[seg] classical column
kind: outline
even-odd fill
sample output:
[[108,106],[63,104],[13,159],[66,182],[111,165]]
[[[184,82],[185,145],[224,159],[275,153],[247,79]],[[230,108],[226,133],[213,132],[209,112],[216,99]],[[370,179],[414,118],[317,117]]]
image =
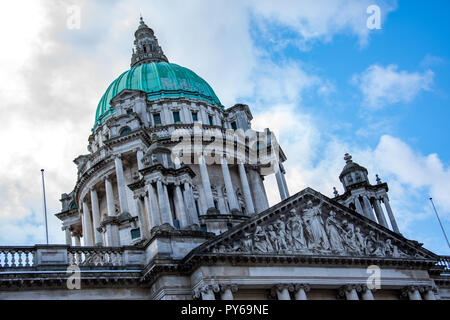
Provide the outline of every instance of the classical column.
[[62,229],[66,232],[65,233],[66,245],[71,246],[72,244],[72,237],[70,229],[71,228],[67,226]]
[[407,295],[410,301],[411,300],[422,300],[422,298],[419,291],[419,288],[415,286],[408,286],[403,289],[403,296]]
[[[111,179],[108,175],[105,179],[105,183],[106,197],[107,208],[108,220],[116,216],[114,201],[113,187],[112,186]],[[120,238],[118,225],[113,221],[108,221],[110,222],[105,224],[106,232],[106,236],[107,242],[109,246],[120,246]]]
[[425,288],[424,300],[437,300],[434,292],[432,287],[429,287]]
[[92,232],[92,225],[90,217],[90,213],[88,205],[86,200],[83,200],[83,231],[84,245],[87,246],[91,246],[93,245]]
[[199,161],[200,173],[202,181],[202,184],[206,202],[208,209],[215,208],[214,203],[211,187],[210,181],[206,164],[205,160],[203,156],[204,155],[199,155]]
[[234,300],[233,292],[237,292],[238,287],[234,284],[227,284],[225,285],[220,285],[221,299],[222,300]]
[[340,288],[340,295],[343,296],[345,296],[346,300],[359,300],[359,298],[357,292],[357,286],[353,285],[346,285]]
[[293,286],[291,285],[283,284],[279,284],[281,285],[277,285],[271,290],[275,292],[278,300],[291,300],[289,292],[289,288],[293,290]]
[[137,208],[141,234],[141,238],[149,239],[149,229],[145,215],[145,210],[142,204],[142,201],[140,197],[138,196],[136,199]]
[[285,186],[283,180],[283,175],[280,168],[279,167],[276,173],[276,179],[280,195],[282,201],[289,197],[287,190],[285,190]]
[[152,223],[152,227],[156,226],[161,225],[160,213],[158,205],[158,201],[154,186],[151,183],[147,185],[148,197],[149,202],[151,211]]
[[143,199],[144,203],[144,207],[146,214],[147,227],[150,234],[151,229],[155,226],[155,223],[153,221],[152,212],[150,208],[150,202],[148,194],[148,192],[147,191]]
[[138,170],[140,170],[144,168],[144,166],[142,162],[143,156],[144,158],[144,153],[142,149],[140,148],[138,148],[136,152],[137,162]]
[[269,208],[269,206],[267,196],[264,187],[262,179],[257,170],[257,167],[254,167],[249,170],[249,177],[250,181],[251,189],[253,196],[255,208],[255,210],[257,214]]
[[103,238],[101,232],[97,231],[100,226],[100,215],[97,191],[93,188],[90,191],[93,220],[94,232],[95,245],[103,245]]
[[389,203],[389,200],[386,194],[383,198],[383,201],[389,217],[393,231],[400,234],[400,232],[397,224],[393,213]]
[[192,189],[189,183],[185,181],[184,186],[183,197],[185,201],[185,206],[187,210],[189,217],[189,224],[195,224],[199,225],[198,215],[196,209],[195,202]]
[[362,300],[374,300],[374,297],[371,289],[369,289],[365,284],[362,288],[362,292],[361,294]]
[[115,212],[114,199],[112,184],[109,176],[108,175],[105,179],[106,198],[107,206],[107,210],[108,216],[115,216]]
[[245,201],[248,216],[249,215],[254,215],[255,211],[251,194],[250,188],[247,177],[244,164],[240,163],[238,165],[241,183]]
[[193,295],[197,297],[199,296],[203,299],[201,300],[215,300],[215,292],[219,292],[219,286],[216,284],[212,285],[205,285],[197,291],[200,291],[196,293]]
[[173,226],[172,216],[171,214],[170,205],[168,201],[168,198],[167,189],[160,179],[157,182],[157,187],[158,199],[161,217],[161,224],[168,223]]
[[295,294],[295,300],[307,300],[306,292],[310,291],[310,286],[306,284],[297,284],[294,286]]
[[222,159],[221,164],[222,172],[225,184],[226,191],[229,205],[230,205],[230,210],[233,214],[233,210],[241,211],[234,190],[229,170],[228,165],[226,158],[226,156],[225,155]]
[[176,209],[176,217],[180,224],[180,228],[184,228],[188,225],[187,221],[186,208],[185,208],[183,196],[181,190],[180,185],[175,185],[175,190],[174,197]]
[[359,198],[359,196],[354,199],[355,201],[355,203],[356,211],[360,214],[365,216],[365,214],[362,208]]
[[384,213],[381,207],[378,199],[374,199],[374,207],[378,222],[378,223],[387,228],[388,228],[388,225],[384,215]]
[[127,200],[126,188],[123,170],[122,160],[121,159],[121,155],[116,155],[115,158],[115,166],[116,172],[117,182],[119,197],[119,201],[120,205],[121,213],[129,213],[128,205]]
[[75,232],[77,233],[73,233],[73,236],[75,240],[75,246],[80,247],[81,245],[80,235],[79,232]]
[[374,214],[372,208],[370,201],[367,196],[363,196],[363,200],[366,213],[366,216],[370,219],[376,222],[376,219]]

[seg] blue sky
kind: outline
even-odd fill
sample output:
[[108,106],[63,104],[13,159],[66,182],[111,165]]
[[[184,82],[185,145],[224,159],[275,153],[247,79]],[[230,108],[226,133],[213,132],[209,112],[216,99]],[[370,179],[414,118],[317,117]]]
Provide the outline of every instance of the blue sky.
[[[447,231],[450,232],[450,155],[447,129],[450,79],[448,1],[349,1],[345,0],[295,1],[189,1],[123,1],[81,0],[52,2],[20,0],[0,12],[0,35],[8,45],[0,57],[0,81],[5,84],[0,91],[0,113],[6,124],[0,129],[0,148],[10,151],[2,159],[0,174],[0,245],[42,243],[44,239],[40,178],[40,168],[45,167],[50,214],[58,212],[60,194],[71,191],[76,181],[76,168],[71,160],[85,153],[97,103],[110,82],[129,67],[133,37],[140,13],[155,32],[166,55],[170,61],[189,68],[208,81],[226,108],[238,102],[248,103],[253,113],[255,129],[269,127],[277,132],[281,145],[287,156],[287,183],[292,194],[308,186],[331,197],[333,185],[343,192],[338,177],[344,163],[344,152],[352,153],[355,161],[368,168],[372,182],[376,173],[389,184],[391,202],[402,232],[408,238],[423,242],[425,247],[441,254],[450,253],[428,199],[432,194]],[[366,7],[378,4],[382,14],[382,30],[368,30]],[[81,29],[67,29],[67,8],[72,4],[81,9]],[[51,242],[64,242],[64,236],[57,219],[51,216],[49,221]],[[272,205],[279,200],[273,179],[267,179],[268,196]]]

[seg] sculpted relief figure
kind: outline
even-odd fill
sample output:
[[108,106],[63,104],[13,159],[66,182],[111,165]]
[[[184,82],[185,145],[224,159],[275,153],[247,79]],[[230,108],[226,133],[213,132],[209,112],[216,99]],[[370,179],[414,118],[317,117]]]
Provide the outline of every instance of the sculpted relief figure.
[[265,231],[261,226],[257,226],[253,237],[254,241],[254,246],[256,250],[264,253],[268,252],[273,251],[273,248],[269,240]]
[[303,219],[308,237],[308,247],[311,249],[319,249],[328,250],[330,247],[329,241],[326,233],[324,227],[319,206],[314,207],[312,202],[310,199],[307,203],[307,207],[303,211]]
[[336,213],[334,211],[330,211],[329,216],[326,221],[325,224],[328,236],[329,236],[330,244],[332,251],[337,252],[343,252],[344,250],[343,240],[340,234],[344,234],[345,232],[341,227],[337,221],[335,217],[336,217]]
[[297,215],[296,210],[292,209],[286,224],[287,236],[287,240],[289,245],[297,250],[301,250],[307,247],[306,242],[305,235],[304,237],[303,222],[301,216]]
[[361,253],[358,246],[354,229],[354,225],[350,223],[346,220],[345,219],[342,223],[342,228],[344,232],[343,235],[344,240],[346,247],[349,252],[355,252],[360,254]]

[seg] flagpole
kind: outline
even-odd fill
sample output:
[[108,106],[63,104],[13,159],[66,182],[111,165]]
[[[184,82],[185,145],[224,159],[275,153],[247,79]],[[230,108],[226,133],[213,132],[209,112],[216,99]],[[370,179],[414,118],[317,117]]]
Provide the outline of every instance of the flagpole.
[[41,169],[42,180],[43,194],[44,213],[45,219],[46,237],[47,246],[49,244],[48,231],[47,215],[46,198],[45,190],[44,175],[44,169]]
[[446,233],[439,217],[438,213],[436,209],[433,201],[431,197],[429,198],[431,202],[433,207],[438,220],[441,228],[443,232],[445,238],[447,242],[447,244],[449,247],[450,248],[449,240],[448,239]]

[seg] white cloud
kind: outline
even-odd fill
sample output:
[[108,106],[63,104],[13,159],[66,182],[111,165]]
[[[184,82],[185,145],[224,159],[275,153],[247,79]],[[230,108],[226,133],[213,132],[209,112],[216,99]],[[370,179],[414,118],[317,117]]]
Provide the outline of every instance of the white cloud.
[[416,72],[398,71],[398,66],[392,64],[385,67],[375,64],[368,67],[362,74],[353,76],[352,82],[359,87],[364,99],[363,104],[368,107],[374,109],[380,109],[388,105],[401,102],[407,103],[411,101],[422,91],[429,91],[433,82],[434,74],[430,69],[422,73]]

